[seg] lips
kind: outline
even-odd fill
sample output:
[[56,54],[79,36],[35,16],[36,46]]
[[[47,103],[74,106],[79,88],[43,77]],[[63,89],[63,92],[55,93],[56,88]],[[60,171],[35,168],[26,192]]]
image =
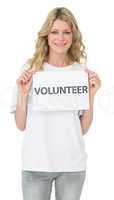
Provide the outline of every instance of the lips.
[[65,46],[67,44],[65,43],[54,43],[56,46],[61,47]]

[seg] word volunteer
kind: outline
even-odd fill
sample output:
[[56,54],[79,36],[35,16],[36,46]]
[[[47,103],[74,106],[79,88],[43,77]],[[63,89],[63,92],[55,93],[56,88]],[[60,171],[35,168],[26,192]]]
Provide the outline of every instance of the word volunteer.
[[34,88],[36,95],[42,94],[43,95],[50,94],[48,95],[57,94],[81,94],[88,93],[88,87],[83,85],[84,86],[58,86],[54,87],[56,86],[48,87],[37,87],[39,88],[34,87]]

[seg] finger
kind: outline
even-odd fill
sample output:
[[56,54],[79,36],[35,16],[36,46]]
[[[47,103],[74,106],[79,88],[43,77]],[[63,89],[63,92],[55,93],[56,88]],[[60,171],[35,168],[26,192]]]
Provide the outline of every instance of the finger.
[[22,83],[26,83],[28,81],[28,77],[24,74],[23,74],[19,77],[21,78],[19,78]]
[[28,78],[29,80],[32,75],[32,73],[25,70],[22,75],[24,78],[28,80]]
[[28,76],[25,74],[24,73],[22,77],[26,80],[28,80]]
[[92,80],[92,81],[89,82],[90,86],[95,86],[96,84],[96,82]]
[[34,74],[36,72],[35,69],[29,69],[28,71],[29,73]]
[[89,79],[95,77],[97,79],[99,79],[99,77],[96,73],[92,73],[88,75]]
[[24,84],[25,82],[26,81],[22,78],[19,78],[17,81],[17,83],[18,83],[21,84],[19,83]]
[[99,85],[100,85],[100,83],[97,79],[93,79],[89,81],[90,84]]
[[91,79],[88,80],[90,81],[96,81],[96,79],[95,78],[91,78]]
[[26,70],[21,74],[23,75],[24,74],[28,75],[32,75],[32,72],[31,72],[27,70]]
[[86,73],[87,72],[89,72],[91,71],[87,68],[85,68]]
[[29,80],[32,75],[25,72],[23,75],[24,78],[28,80],[28,78]]
[[97,73],[93,71],[89,71],[89,73],[88,71],[89,75],[97,75]]
[[25,83],[25,79],[21,76],[17,79],[16,83],[17,81],[17,84],[21,84],[19,83],[24,84]]
[[24,73],[22,76],[22,78],[26,81],[29,79],[27,75]]
[[96,75],[92,74],[89,74],[88,78],[90,79],[93,78],[97,78]]
[[31,76],[36,72],[32,69],[29,69],[25,70],[22,74],[22,75],[25,74],[29,76]]
[[98,79],[94,77],[90,79],[89,82],[93,82],[97,84],[101,84],[100,83],[99,79]]
[[86,71],[89,73],[95,73],[95,72],[87,68],[85,68],[85,72]]
[[98,76],[95,72],[88,70],[85,71],[88,73],[88,78]]
[[90,82],[95,81],[95,79],[94,78],[90,78],[89,81]]
[[30,81],[30,84],[33,80],[33,75],[29,81]]
[[26,80],[23,76],[20,80],[21,83],[24,84],[26,83]]
[[31,72],[27,71],[25,71],[24,74],[28,75],[28,76],[32,74]]
[[92,74],[91,76],[90,74],[90,78],[94,78],[97,79],[98,78],[96,74]]
[[94,76],[92,78],[91,76],[89,80],[95,80],[99,82],[100,82],[102,81],[98,78],[100,77]]

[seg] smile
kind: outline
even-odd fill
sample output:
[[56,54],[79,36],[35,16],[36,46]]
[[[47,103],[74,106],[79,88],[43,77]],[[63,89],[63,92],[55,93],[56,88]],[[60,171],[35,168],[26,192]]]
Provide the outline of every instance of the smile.
[[61,44],[57,44],[55,43],[56,46],[61,47],[65,46],[66,44],[67,43]]

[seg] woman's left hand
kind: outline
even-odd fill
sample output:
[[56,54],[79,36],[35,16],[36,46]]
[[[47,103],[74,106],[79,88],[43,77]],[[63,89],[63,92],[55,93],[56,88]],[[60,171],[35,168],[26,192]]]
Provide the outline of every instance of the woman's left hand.
[[101,85],[101,81],[97,73],[94,72],[86,68],[85,70],[88,74],[89,83],[89,87],[90,91],[89,89],[90,95],[90,97],[94,97],[97,91],[100,87]]

